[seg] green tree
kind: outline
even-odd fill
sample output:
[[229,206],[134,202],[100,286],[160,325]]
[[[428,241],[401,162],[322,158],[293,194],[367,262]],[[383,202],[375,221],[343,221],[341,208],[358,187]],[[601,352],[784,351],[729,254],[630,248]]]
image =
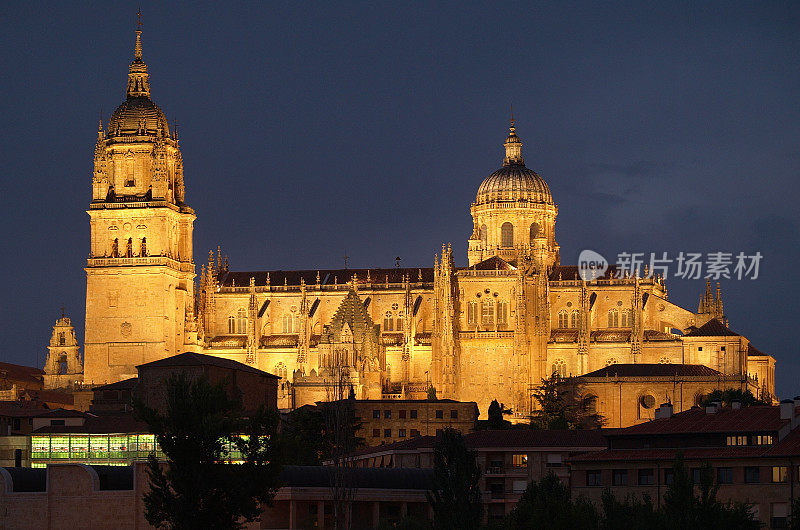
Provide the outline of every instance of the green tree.
[[504,419],[504,416],[512,414],[512,410],[505,407],[504,403],[498,403],[498,400],[493,400],[488,409],[488,429],[506,429],[510,426],[510,422]]
[[725,406],[730,406],[733,401],[739,401],[743,407],[763,405],[770,405],[770,404],[754,396],[749,389],[745,390],[731,388],[722,390],[717,389],[706,395],[700,405],[705,407],[713,402],[720,402]]
[[646,494],[640,500],[635,496],[627,496],[623,502],[616,500],[609,487],[604,489],[601,499],[601,504],[603,509],[602,528],[609,530],[623,528],[629,530],[655,530],[661,527],[659,513],[655,510],[651,498]]
[[588,400],[583,398],[583,392],[581,382],[576,378],[563,378],[554,373],[550,378],[542,379],[542,385],[532,394],[538,408],[532,412],[530,426],[536,429],[589,429],[602,427],[604,419],[586,406]]
[[563,484],[555,474],[549,472],[538,482],[533,480],[527,487],[517,504],[507,517],[507,527],[511,530],[519,530],[535,528],[545,528],[557,530],[595,529],[600,527],[600,519],[594,507],[589,501],[582,497],[575,500],[571,499],[569,487]]
[[432,489],[427,492],[427,498],[433,509],[434,515],[434,528],[444,530],[458,529],[462,530],[477,529],[480,525],[482,510],[479,482],[481,477],[481,471],[476,462],[475,454],[467,449],[463,435],[455,429],[445,428],[434,447],[434,475]]
[[791,506],[791,512],[790,517],[789,526],[791,530],[800,530],[800,497],[792,499]]
[[[183,373],[169,378],[166,383],[166,408],[162,411],[149,407],[140,400],[134,400],[135,414],[147,424],[165,455],[167,465],[162,465],[152,452],[148,460],[150,490],[144,495],[145,517],[152,526],[177,530],[203,528],[237,529],[244,523],[253,521],[261,514],[262,506],[270,503],[278,486],[279,467],[275,441],[277,414],[262,409],[246,417],[242,412],[239,401],[230,399],[223,384],[213,385],[204,377],[189,379]],[[231,457],[228,447],[235,447],[242,455],[243,465],[223,463]]]
[[364,445],[365,439],[357,435],[363,424],[356,414],[351,401],[343,399],[336,408],[329,402],[320,402],[317,406],[309,405],[301,407],[291,412],[283,425],[279,441],[281,452],[281,462],[286,465],[319,465],[333,458],[335,449],[341,445],[341,454],[348,454]]

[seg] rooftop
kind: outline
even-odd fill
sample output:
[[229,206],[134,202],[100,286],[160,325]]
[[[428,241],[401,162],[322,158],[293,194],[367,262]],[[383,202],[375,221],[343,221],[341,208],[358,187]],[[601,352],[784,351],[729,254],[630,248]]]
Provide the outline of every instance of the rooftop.
[[620,430],[614,435],[660,435],[694,433],[776,432],[790,420],[781,419],[779,407],[775,406],[751,406],[738,409],[727,407],[720,408],[714,413],[707,413],[705,408],[695,407],[683,412],[677,413],[669,418],[656,419]]
[[268,373],[239,362],[219,357],[191,352],[188,352],[137,366],[137,369],[156,367],[204,366],[214,366],[218,367],[263,375],[277,379],[279,377]]
[[695,376],[716,377],[724,375],[718,371],[703,365],[677,364],[612,364],[601,369],[579,376],[583,378],[598,377],[680,377]]
[[734,332],[722,322],[715,318],[700,327],[696,327],[692,326],[688,332],[683,337],[694,337],[707,336],[711,337],[730,336],[739,336],[739,334]]

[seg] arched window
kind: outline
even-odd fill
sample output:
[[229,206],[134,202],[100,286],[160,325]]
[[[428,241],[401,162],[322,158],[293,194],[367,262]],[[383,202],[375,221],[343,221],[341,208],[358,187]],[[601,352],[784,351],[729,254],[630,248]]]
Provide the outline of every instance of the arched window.
[[385,332],[389,332],[394,331],[394,323],[393,314],[391,311],[387,311],[385,314],[383,330]]
[[622,316],[621,323],[622,327],[629,327],[633,325],[633,311],[629,309],[627,310],[622,310]]
[[127,244],[126,247],[126,252],[125,257],[129,258],[133,257],[133,251],[132,238],[128,238]]
[[481,245],[483,249],[487,249],[487,245],[488,233],[487,228],[485,224],[483,224],[480,228],[480,237],[482,245]]
[[501,227],[501,247],[507,248],[511,248],[514,246],[514,242],[513,231],[514,231],[513,226],[510,222],[505,222]]
[[573,310],[570,315],[570,327],[573,328],[578,328],[578,322],[579,314],[578,310]]
[[240,308],[237,313],[237,330],[239,334],[245,334],[247,331],[247,312],[245,308]]
[[236,321],[235,316],[231,315],[228,318],[228,333],[231,334],[235,334],[236,332]]
[[498,301],[497,306],[497,319],[498,327],[503,329],[507,328],[508,324],[508,302],[502,301]]
[[134,158],[132,154],[128,153],[125,160],[125,180],[124,185],[127,187],[131,187],[135,186],[134,165]]
[[60,332],[59,335],[59,345],[65,345],[66,343],[66,339],[65,332]]
[[290,334],[295,332],[294,327],[294,321],[293,317],[291,313],[285,313],[282,318],[282,331],[286,334]]
[[399,311],[397,312],[396,323],[396,331],[403,331],[404,323],[404,313],[403,311]]
[[143,237],[141,241],[141,250],[140,254],[142,258],[147,256],[147,248],[146,237]]
[[111,257],[115,258],[119,257],[119,242],[118,238],[115,238],[112,243]]
[[558,315],[558,327],[561,328],[567,328],[568,326],[568,314],[567,310],[561,310]]
[[567,370],[566,363],[563,359],[556,359],[552,364],[551,375],[560,377],[561,378],[565,378],[567,374]]
[[530,242],[531,246],[533,246],[535,238],[539,236],[540,232],[540,228],[539,224],[534,222],[530,226]]
[[467,321],[468,325],[476,325],[478,321],[478,301],[470,301],[468,305],[467,317]]
[[494,325],[494,304],[492,300],[485,300],[482,304],[482,312],[481,317],[483,327],[489,327]]
[[619,313],[617,309],[611,309],[608,313],[608,327],[619,327]]
[[280,362],[275,365],[273,372],[273,375],[275,375],[285,380],[287,379],[287,369],[286,365],[282,362]]

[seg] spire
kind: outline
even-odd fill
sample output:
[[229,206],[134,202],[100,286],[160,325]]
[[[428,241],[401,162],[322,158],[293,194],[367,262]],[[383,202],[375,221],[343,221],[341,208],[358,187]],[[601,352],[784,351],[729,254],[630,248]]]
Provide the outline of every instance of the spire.
[[141,39],[142,29],[141,10],[138,13],[138,20],[136,32],[136,41],[134,53],[134,59],[129,68],[128,84],[126,92],[128,98],[137,97],[150,97],[149,76],[147,72],[147,66],[142,59],[142,46]]
[[524,165],[524,159],[522,158],[521,151],[522,143],[515,131],[515,123],[512,105],[509,134],[504,143],[505,151],[505,157],[503,161],[503,166],[518,165]]

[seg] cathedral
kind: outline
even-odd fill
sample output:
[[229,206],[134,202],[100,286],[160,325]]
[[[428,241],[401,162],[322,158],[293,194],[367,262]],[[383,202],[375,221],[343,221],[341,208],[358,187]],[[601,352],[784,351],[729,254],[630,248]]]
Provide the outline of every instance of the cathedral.
[[[545,179],[526,166],[513,119],[505,140],[502,166],[479,183],[470,211],[474,224],[467,240],[468,266],[456,266],[450,244],[443,246],[431,266],[324,270],[235,271],[221,252],[210,253],[197,278],[192,240],[195,213],[186,201],[183,164],[177,135],[153,99],[138,29],[125,98],[96,136],[89,208],[90,250],[87,265],[85,332],[83,363],[68,317],[57,321],[45,370],[55,385],[73,380],[96,386],[137,376],[135,366],[191,350],[242,362],[281,377],[279,407],[292,408],[331,398],[334,384],[342,381],[360,399],[424,399],[431,385],[439,397],[476,402],[483,416],[493,398],[512,408],[517,421],[525,420],[534,406],[531,392],[550,375],[585,377],[594,409],[613,418],[622,415],[622,379],[628,377],[633,402],[652,408],[651,399],[664,399],[665,384],[674,390],[680,374],[688,374],[686,393],[695,402],[713,388],[735,386],[774,401],[774,359],[728,328],[720,290],[707,285],[697,312],[670,302],[664,278],[656,274],[617,274],[614,267],[592,279],[580,277],[577,266],[562,265],[555,230],[558,208]],[[614,411],[603,383],[619,382],[619,411]]]

